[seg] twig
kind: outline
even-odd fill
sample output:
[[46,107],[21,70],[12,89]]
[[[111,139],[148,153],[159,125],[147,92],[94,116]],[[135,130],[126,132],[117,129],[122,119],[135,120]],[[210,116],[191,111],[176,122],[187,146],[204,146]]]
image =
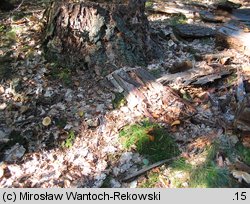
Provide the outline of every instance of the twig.
[[24,2],[24,0],[21,1],[21,2],[16,9],[13,10],[13,12],[18,10],[22,5]]
[[159,166],[163,164],[171,161],[180,158],[180,156],[176,157],[175,157],[168,159],[163,160],[155,163],[145,168],[138,171],[133,174],[128,176],[121,180],[124,182],[130,181],[134,179],[134,178],[139,176],[154,168]]

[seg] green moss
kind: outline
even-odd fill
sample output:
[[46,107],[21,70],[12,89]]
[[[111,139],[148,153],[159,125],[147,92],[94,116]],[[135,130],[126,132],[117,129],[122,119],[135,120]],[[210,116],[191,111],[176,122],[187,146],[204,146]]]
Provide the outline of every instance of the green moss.
[[152,162],[156,162],[164,159],[171,158],[178,155],[179,151],[177,146],[174,141],[169,135],[164,128],[160,127],[158,124],[152,123],[148,121],[144,121],[139,124],[136,124],[124,127],[122,131],[120,131],[120,140],[125,149],[130,149],[134,147],[139,153],[143,155],[147,158]]
[[147,1],[145,5],[146,8],[151,8],[153,6],[153,2],[151,1]]
[[220,168],[216,166],[212,161],[210,164],[198,166],[196,169],[195,168],[192,172],[190,176],[190,187],[212,188],[217,187],[227,187],[231,186],[231,181],[230,174],[228,170],[224,168]]
[[196,164],[192,164],[187,161],[183,158],[181,158],[175,161],[170,165],[171,179],[172,183],[177,187],[183,187],[183,183],[187,183],[188,187],[197,188],[203,188],[226,187],[230,187],[234,186],[232,178],[228,169],[218,167],[215,161],[216,154],[219,150],[220,147],[218,143],[215,143],[209,147],[202,153],[205,157],[203,162]]
[[0,33],[4,32],[6,28],[6,26],[4,25],[0,24]]
[[204,187],[208,188],[219,187],[227,187],[231,186],[232,179],[231,181],[231,179],[229,170],[225,168],[221,168],[216,165],[215,160],[216,154],[219,150],[220,148],[219,143],[216,142],[207,148],[206,152],[207,154],[205,162],[203,164],[199,165],[191,172],[190,179],[190,187]]
[[137,186],[140,188],[154,188],[159,181],[159,175],[158,173],[150,172],[149,172],[147,176],[148,178],[142,182],[142,183]]
[[178,171],[191,171],[192,169],[192,165],[187,162],[184,158],[180,158],[176,160],[170,165],[173,169],[174,169]]
[[238,144],[236,147],[237,152],[240,157],[241,157],[242,161],[248,165],[250,165],[250,148],[247,148],[242,145],[243,144]]
[[117,109],[127,104],[126,98],[124,97],[123,93],[116,93],[115,96],[115,98],[112,102],[113,107],[116,109]]
[[50,71],[50,75],[47,77],[50,77],[52,81],[53,80],[57,80],[59,79],[64,85],[69,86],[73,84],[72,82],[72,78],[73,70],[67,67],[64,67],[60,62],[54,61],[56,62],[51,63]]
[[15,31],[13,30],[6,32],[6,36],[8,40],[13,41],[17,41],[17,35]]
[[66,68],[65,68],[61,70],[60,71],[57,75],[60,80],[62,80],[65,85],[69,85],[72,84],[71,75],[71,70],[70,70]]
[[62,143],[62,147],[65,148],[71,148],[73,145],[75,138],[75,134],[73,130],[71,130],[68,134],[68,136],[66,140]]
[[175,26],[181,24],[186,24],[187,22],[187,17],[186,19],[185,15],[181,14],[177,14],[179,15],[176,15],[171,18],[170,17],[169,23],[170,25]]

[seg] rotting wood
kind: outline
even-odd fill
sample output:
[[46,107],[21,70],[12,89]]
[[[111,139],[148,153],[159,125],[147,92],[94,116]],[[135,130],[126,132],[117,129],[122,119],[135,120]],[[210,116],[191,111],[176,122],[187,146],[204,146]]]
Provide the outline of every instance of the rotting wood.
[[248,95],[247,97],[245,97],[243,101],[238,104],[238,106],[235,117],[234,126],[236,128],[243,131],[250,131],[250,100]]
[[[140,113],[141,116],[147,117],[155,121],[162,122],[168,125],[177,119],[189,117],[196,112],[195,108],[190,104],[173,91],[170,87],[164,86],[156,81],[156,80],[149,72],[142,68],[137,68],[135,69],[123,69],[117,70],[109,75],[107,78],[110,79],[115,80],[117,83],[113,83],[116,89],[122,89],[126,92],[124,94],[127,100],[127,105],[130,110],[136,112]],[[118,87],[115,86],[118,84]]]
[[231,17],[234,21],[235,20],[239,21],[243,23],[247,26],[250,26],[250,8],[245,8],[243,9],[236,9],[232,11]]
[[221,78],[228,75],[232,73],[231,71],[225,70],[218,73],[215,73],[201,77],[200,77],[196,79],[195,80],[195,81],[190,83],[190,84],[195,85],[201,85],[201,86],[206,84],[209,83],[213,82],[218,79],[222,79]]
[[225,16],[219,16],[215,15],[209,11],[200,11],[199,13],[202,20],[206,22],[218,23],[225,22]]
[[249,32],[245,32],[244,29],[247,27],[242,23],[241,23],[238,21],[230,21],[222,26],[222,27],[218,29],[218,31],[216,35],[216,42],[217,46],[219,46],[227,48],[233,48],[245,54],[246,55],[250,56],[250,43],[249,38],[250,40],[250,34]]
[[199,54],[195,54],[195,56],[194,56],[197,61],[201,61],[203,60],[210,61],[216,59],[228,58],[232,58],[236,55],[233,53],[221,52],[223,53],[207,54],[202,54],[204,55]]
[[189,6],[193,6],[201,8],[200,7],[202,8],[211,9],[216,9],[216,6],[215,6],[211,4],[205,4],[200,2],[196,2],[194,1],[192,2],[185,2],[182,4]]
[[238,3],[235,3],[231,1],[223,1],[225,2],[221,2],[217,4],[217,9],[224,10],[230,12],[232,12],[233,9],[237,9],[241,7],[242,5]]
[[187,18],[194,18],[195,14],[195,10],[190,7],[191,8],[187,8],[187,6],[182,6],[172,3],[167,3],[163,2],[165,3],[154,3],[152,7],[151,7],[148,9],[152,12],[156,12],[165,13],[170,15],[177,14],[181,14],[185,16]]
[[169,73],[173,74],[185,71],[193,68],[193,62],[189,60],[185,60],[183,61],[177,62],[173,63],[173,64],[169,69]]
[[[157,82],[164,84],[164,85],[169,84],[175,82],[178,78],[178,82],[179,86],[196,85],[203,85],[207,83],[209,83],[228,75],[233,72],[232,71],[232,70],[228,68],[228,71],[227,69],[217,70],[213,70],[212,68],[209,70],[203,69],[205,70],[194,68],[183,72],[172,74],[166,74],[163,76],[157,79]],[[224,67],[223,65],[222,68]]]

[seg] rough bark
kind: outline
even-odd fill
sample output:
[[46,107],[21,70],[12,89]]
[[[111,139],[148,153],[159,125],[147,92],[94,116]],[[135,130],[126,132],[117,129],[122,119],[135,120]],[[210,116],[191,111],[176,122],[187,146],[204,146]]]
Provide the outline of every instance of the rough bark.
[[160,83],[156,82],[156,80],[149,72],[144,69],[140,68],[136,68],[132,69],[126,68],[128,69],[120,69],[115,71],[107,76],[108,80],[112,83],[114,87],[125,95],[127,100],[127,107],[131,110],[131,115],[136,116],[140,118],[150,118],[151,120],[167,124],[170,124],[178,119],[180,120],[191,117],[196,111],[194,107],[182,98],[177,94],[168,86],[164,86]]
[[145,4],[145,0],[131,0],[122,4],[117,1],[99,1],[91,2],[69,3],[67,1],[59,2],[54,2],[48,11],[48,20],[47,31],[45,39],[45,48],[48,56],[54,59],[62,60],[68,64],[84,67],[84,68],[94,70],[96,74],[104,76],[118,68],[125,66],[145,65],[150,60],[161,56],[161,50],[155,41],[151,38],[149,25],[146,17],[144,13]]
[[239,21],[230,21],[222,26],[218,31],[216,37],[216,42],[218,46],[220,46],[228,48],[233,48],[244,53],[246,55],[250,56],[250,44],[249,39],[250,35],[248,26],[246,26],[246,24],[238,22]]

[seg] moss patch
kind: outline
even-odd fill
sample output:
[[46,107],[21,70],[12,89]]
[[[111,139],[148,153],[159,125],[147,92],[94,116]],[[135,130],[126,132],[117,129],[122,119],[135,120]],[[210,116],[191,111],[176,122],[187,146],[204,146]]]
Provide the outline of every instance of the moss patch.
[[117,109],[127,104],[126,98],[124,97],[123,93],[116,93],[115,98],[114,100],[113,98],[112,104],[115,109]]
[[74,70],[67,67],[65,67],[59,62],[52,62],[54,63],[50,63],[50,74],[47,76],[52,80],[57,80],[59,79],[64,85],[69,86],[73,85],[72,79],[72,75],[74,71]]
[[186,19],[185,15],[181,14],[177,14],[179,15],[176,15],[171,18],[170,17],[169,23],[170,25],[175,26],[181,24],[186,24],[187,22],[187,17]]
[[62,147],[65,148],[71,148],[72,147],[75,140],[75,136],[76,138],[75,133],[75,132],[71,130],[68,134],[68,136],[66,140],[62,143]]
[[215,157],[217,152],[218,152],[218,148],[217,144],[213,144],[204,152],[205,158],[204,162],[198,163],[199,164],[190,163],[183,158],[181,158],[173,162],[170,166],[170,170],[171,180],[173,184],[177,187],[184,187],[183,183],[186,183],[186,187],[199,188],[231,187],[234,185],[232,178],[228,169],[224,168],[218,167],[215,161]]
[[139,124],[130,125],[125,127],[120,132],[120,140],[125,149],[129,149],[133,148],[152,162],[156,162],[165,159],[171,158],[178,155],[179,151],[177,146],[174,141],[166,131],[166,130],[157,124],[148,121],[144,121]]
[[236,147],[237,152],[240,157],[241,157],[242,161],[248,165],[250,165],[250,148],[247,148],[242,145],[243,144],[238,144]]
[[149,172],[147,176],[148,178],[142,182],[142,183],[137,186],[140,188],[154,188],[159,181],[159,175],[158,173],[150,172]]
[[152,8],[154,2],[150,1],[147,1],[145,5],[146,8]]

